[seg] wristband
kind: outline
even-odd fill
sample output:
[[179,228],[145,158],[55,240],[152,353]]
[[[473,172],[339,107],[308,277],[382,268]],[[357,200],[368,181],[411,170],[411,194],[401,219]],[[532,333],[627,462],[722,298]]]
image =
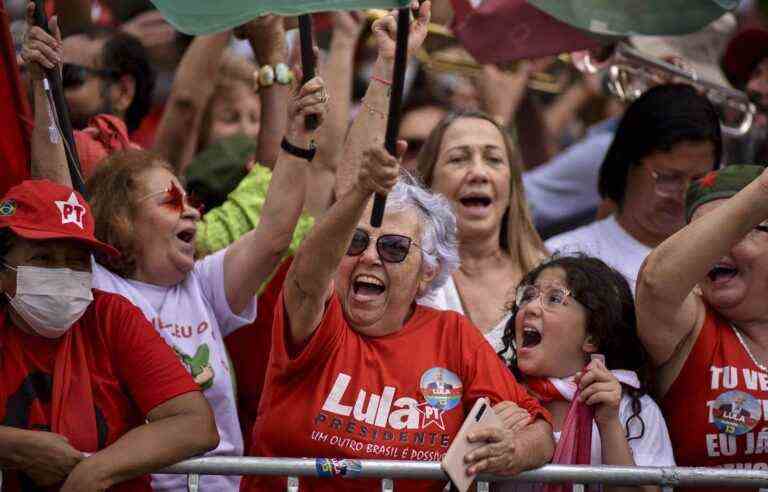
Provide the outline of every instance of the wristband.
[[389,86],[391,86],[391,82],[377,76],[373,76],[372,75],[371,80],[376,81],[382,84]]
[[281,148],[286,152],[296,157],[307,160],[309,163],[313,160],[316,153],[316,147],[314,141],[311,142],[309,149],[305,149],[295,146],[288,142],[284,136],[281,142]]

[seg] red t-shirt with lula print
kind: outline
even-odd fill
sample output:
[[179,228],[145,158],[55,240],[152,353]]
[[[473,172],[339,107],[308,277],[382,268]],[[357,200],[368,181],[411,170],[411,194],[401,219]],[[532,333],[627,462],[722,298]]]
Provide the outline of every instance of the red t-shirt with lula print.
[[[493,403],[505,400],[513,401],[535,415],[549,417],[538,401],[527,393],[468,319],[457,313],[416,306],[412,317],[398,332],[380,337],[367,337],[354,331],[346,322],[338,296],[334,293],[327,305],[323,319],[313,336],[294,359],[289,356],[287,319],[281,294],[273,327],[271,356],[257,421],[254,427],[252,455],[270,457],[313,457],[432,461],[440,461],[477,397],[488,396]],[[376,480],[302,478],[300,489],[318,491],[375,490],[380,486]],[[271,491],[285,488],[285,477],[251,477],[243,478],[241,491]],[[440,491],[444,485],[436,481],[402,480],[395,483],[396,491]],[[318,469],[327,474],[355,476],[354,462],[319,462]]]
[[[146,414],[157,406],[177,396],[199,389],[171,349],[155,331],[139,310],[121,296],[93,290],[94,299],[82,317],[69,330],[81,330],[85,365],[89,375],[95,415],[98,450],[108,447],[131,429],[144,424]],[[0,309],[0,414],[0,425],[29,430],[51,431],[52,426],[52,403],[56,357],[61,339],[48,339],[21,331],[10,322],[6,306]],[[27,492],[57,490],[61,487],[37,488],[26,475],[5,469],[3,484],[4,492]],[[109,490],[117,492],[151,492],[149,476],[144,476],[117,485]]]
[[[679,466],[697,466],[745,469],[768,470],[768,373],[758,368],[748,354],[730,323],[708,307],[704,325],[680,373],[663,399],[662,408],[668,424],[676,461]],[[722,487],[698,490],[722,491],[729,489]]]

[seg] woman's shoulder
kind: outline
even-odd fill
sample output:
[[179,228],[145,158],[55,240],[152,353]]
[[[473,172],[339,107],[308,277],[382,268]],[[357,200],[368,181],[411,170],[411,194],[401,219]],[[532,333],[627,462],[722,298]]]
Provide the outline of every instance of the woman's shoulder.
[[104,291],[93,288],[93,301],[81,319],[81,323],[86,330],[94,335],[105,340],[110,340],[111,343],[133,337],[137,329],[141,332],[147,331],[154,331],[151,324],[141,310],[128,299],[121,294]]
[[121,294],[103,290],[96,288],[92,288],[93,298],[92,306],[100,315],[104,315],[110,312],[124,312],[127,310],[134,310],[140,312],[131,301]]
[[443,310],[421,305],[417,305],[417,309],[410,323],[414,323],[414,328],[418,327],[419,331],[428,326],[435,334],[435,336],[449,343],[453,343],[461,345],[465,350],[471,350],[476,347],[488,343],[480,331],[472,322],[468,317],[461,313],[451,310]]

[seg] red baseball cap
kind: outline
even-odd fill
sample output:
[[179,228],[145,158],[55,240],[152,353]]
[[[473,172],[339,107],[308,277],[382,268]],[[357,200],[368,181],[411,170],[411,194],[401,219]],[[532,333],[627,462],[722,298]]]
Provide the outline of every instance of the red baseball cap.
[[119,256],[119,252],[115,248],[96,239],[94,233],[94,219],[90,207],[80,194],[70,188],[45,179],[39,180],[27,180],[11,188],[0,201],[0,229],[7,227],[21,237],[32,240],[57,239],[71,239],[82,243],[91,250],[111,256]]
[[734,86],[741,88],[747,84],[752,73],[762,59],[768,57],[768,31],[762,29],[750,28],[743,31],[738,34],[729,42],[722,60],[722,66],[726,75]]

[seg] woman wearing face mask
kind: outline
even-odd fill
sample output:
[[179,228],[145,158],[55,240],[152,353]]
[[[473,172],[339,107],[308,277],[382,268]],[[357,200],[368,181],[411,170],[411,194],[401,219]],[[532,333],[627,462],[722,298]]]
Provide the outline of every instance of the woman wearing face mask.
[[[759,469],[765,467],[765,402],[768,398],[766,380],[768,353],[768,223],[768,174],[762,166],[734,165],[710,173],[690,186],[686,199],[686,217],[688,225],[660,245],[648,257],[638,279],[637,294],[639,334],[657,369],[657,386],[670,427],[677,461],[684,466],[714,466],[730,468]],[[725,490],[721,487],[700,490]]]
[[[560,441],[561,434],[565,432],[577,439],[590,429],[563,427],[574,398],[594,411],[594,423],[591,430],[591,459],[586,464],[657,466],[674,466],[671,443],[663,417],[656,403],[647,395],[648,387],[647,358],[637,336],[633,298],[627,282],[620,274],[598,259],[585,256],[562,256],[546,261],[524,276],[518,288],[504,338],[507,347],[516,347],[510,367],[552,414],[556,439]],[[525,412],[510,408],[502,414],[515,423],[514,428],[523,428],[529,419]],[[597,358],[590,359],[591,354],[603,354],[604,361]]]
[[44,180],[25,182],[11,189],[0,202],[0,415],[0,467],[5,471],[3,490],[17,492],[55,485],[63,491],[152,491],[147,473],[217,446],[218,436],[209,405],[166,343],[155,332],[140,311],[122,297],[91,289],[91,253],[115,256],[119,252],[94,238],[94,219],[86,202],[73,189]]
[[453,203],[457,212],[461,265],[444,286],[420,302],[438,309],[450,309],[467,315],[480,330],[495,350],[499,351],[503,348],[502,337],[508,316],[504,308],[506,300],[523,275],[545,257],[545,249],[532,223],[523,192],[520,157],[505,129],[485,114],[474,112],[448,116],[433,130],[418,157],[417,172],[431,189],[448,197]]

